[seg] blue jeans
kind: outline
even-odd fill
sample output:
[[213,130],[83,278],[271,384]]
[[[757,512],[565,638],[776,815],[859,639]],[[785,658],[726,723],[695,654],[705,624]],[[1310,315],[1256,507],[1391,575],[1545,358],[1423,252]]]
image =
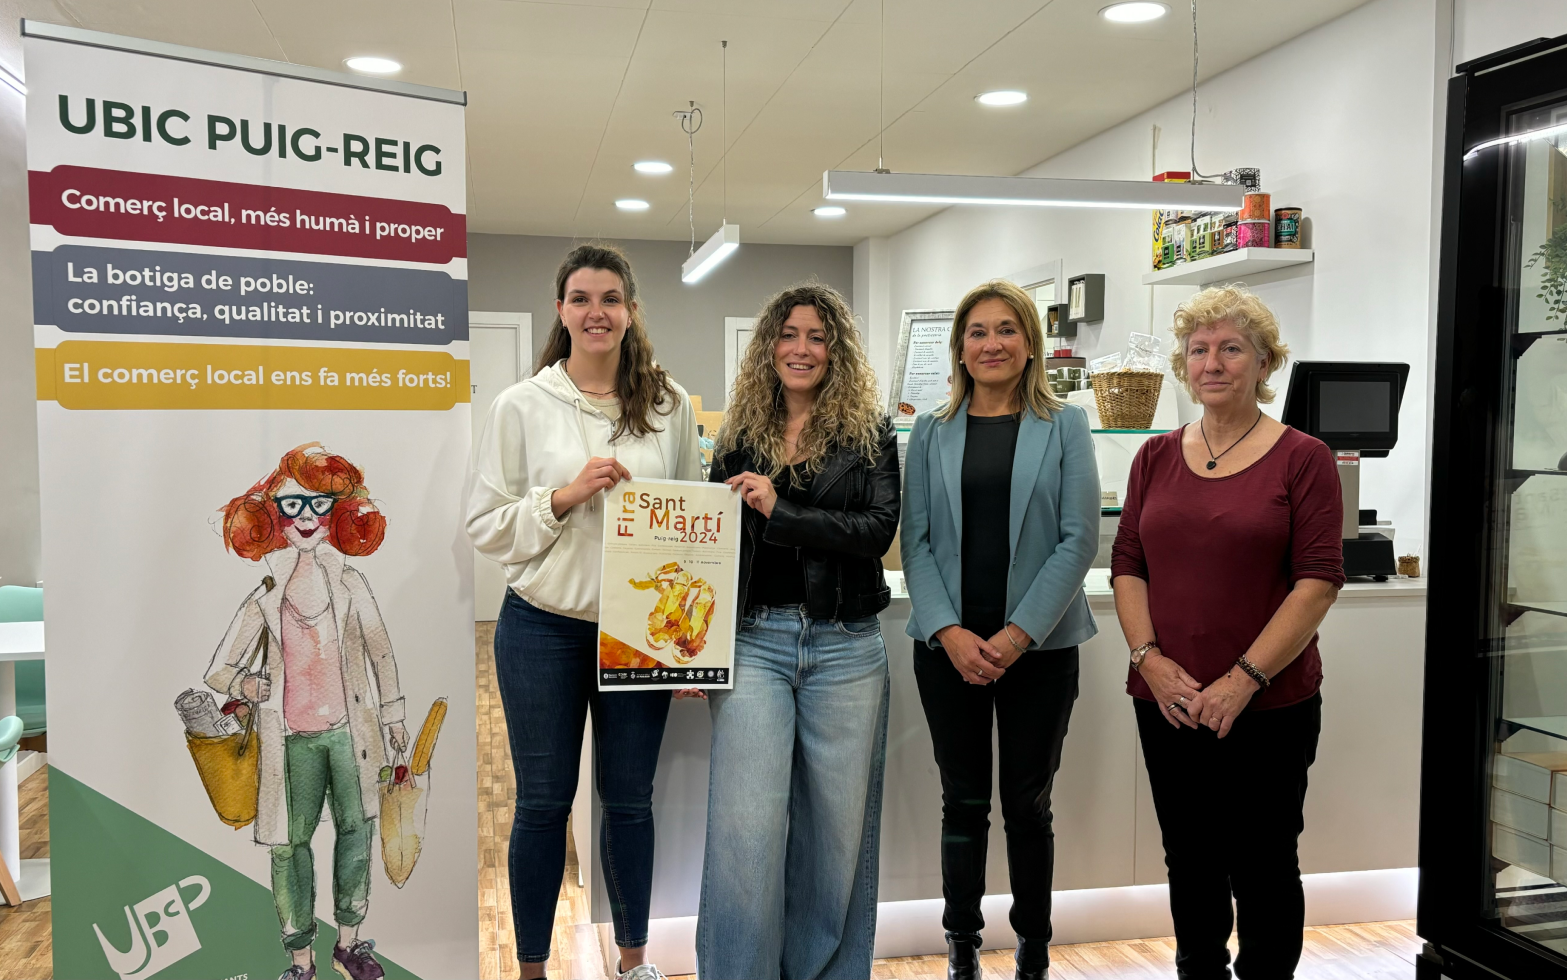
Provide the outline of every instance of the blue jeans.
[[876,922],[879,836],[889,690],[886,654],[876,617],[853,621],[812,620],[799,606],[754,607],[743,620],[736,646],[734,690],[710,692],[713,727],[707,833],[697,937],[698,975],[709,980],[801,980],[870,977]]
[[653,782],[670,701],[669,691],[597,692],[598,625],[538,609],[508,590],[495,633],[495,664],[508,730],[517,795],[507,862],[519,961],[537,963],[549,959],[554,917],[565,865],[567,822],[577,787],[582,738],[587,711],[592,711],[597,786],[603,809],[599,847],[617,945],[628,948],[646,946],[654,855],[654,830],[651,806]]

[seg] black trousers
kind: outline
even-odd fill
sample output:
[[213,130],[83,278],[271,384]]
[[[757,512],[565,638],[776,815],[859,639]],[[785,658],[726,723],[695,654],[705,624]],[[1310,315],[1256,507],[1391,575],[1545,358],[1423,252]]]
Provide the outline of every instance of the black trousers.
[[1229,976],[1227,943],[1233,924],[1238,930],[1239,949],[1234,973],[1241,980],[1288,980],[1293,977],[1303,945],[1304,904],[1298,857],[1308,770],[1315,757],[1321,725],[1321,694],[1289,707],[1242,713],[1222,741],[1209,728],[1173,728],[1150,700],[1134,699],[1138,727],[1166,855],[1172,916],[1177,942],[1176,969],[1181,980],[1223,980]]
[[943,790],[941,862],[945,905],[943,924],[949,934],[978,935],[984,924],[980,906],[985,890],[985,872],[992,793],[992,715],[996,721],[999,750],[999,780],[1013,902],[1010,919],[1027,961],[1019,965],[1032,970],[1048,965],[1054,844],[1051,792],[1078,687],[1078,648],[1026,652],[994,683],[978,687],[964,681],[944,651],[915,642],[914,667],[922,703],[930,729]]

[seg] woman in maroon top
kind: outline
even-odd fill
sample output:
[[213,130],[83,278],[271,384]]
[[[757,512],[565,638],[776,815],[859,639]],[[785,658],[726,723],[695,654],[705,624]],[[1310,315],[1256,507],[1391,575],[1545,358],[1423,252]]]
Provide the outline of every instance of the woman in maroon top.
[[1208,288],[1177,309],[1172,369],[1204,411],[1198,423],[1146,441],[1133,463],[1111,565],[1118,617],[1132,653],[1128,680],[1166,854],[1179,977],[1185,980],[1228,979],[1232,896],[1240,926],[1235,971],[1240,980],[1291,978],[1302,949],[1304,907],[1297,852],[1307,780],[1320,732],[1322,671],[1316,632],[1342,583],[1341,500],[1334,459],[1325,444],[1277,421],[1260,410],[1275,397],[1265,381],[1288,357],[1274,317],[1260,299],[1240,288]]

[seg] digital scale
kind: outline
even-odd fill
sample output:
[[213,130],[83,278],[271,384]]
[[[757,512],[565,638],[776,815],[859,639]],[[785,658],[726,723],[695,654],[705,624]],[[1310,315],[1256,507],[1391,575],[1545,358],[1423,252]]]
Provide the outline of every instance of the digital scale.
[[[1375,511],[1360,511],[1360,483],[1362,459],[1387,457],[1398,439],[1398,415],[1410,365],[1390,362],[1297,362],[1294,367],[1287,394],[1283,422],[1324,442],[1335,454],[1343,504],[1342,530],[1344,571],[1347,576],[1360,576],[1382,581],[1397,573],[1397,565],[1392,538],[1375,525]],[[1370,515],[1369,530],[1364,515]]]

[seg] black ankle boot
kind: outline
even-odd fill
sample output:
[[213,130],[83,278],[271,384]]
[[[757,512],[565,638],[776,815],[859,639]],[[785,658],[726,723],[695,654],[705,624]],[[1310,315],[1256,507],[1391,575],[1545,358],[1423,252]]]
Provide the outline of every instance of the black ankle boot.
[[[1015,956],[1016,967],[1015,976],[1016,980],[1048,980],[1048,944],[1030,944],[1027,940],[1019,938]],[[1036,966],[1031,966],[1030,961],[1036,958],[1033,951],[1040,945],[1045,945],[1045,952],[1044,962]]]
[[980,975],[979,952],[981,941],[980,936],[973,934],[949,933],[947,934],[948,952],[947,980],[979,980]]

